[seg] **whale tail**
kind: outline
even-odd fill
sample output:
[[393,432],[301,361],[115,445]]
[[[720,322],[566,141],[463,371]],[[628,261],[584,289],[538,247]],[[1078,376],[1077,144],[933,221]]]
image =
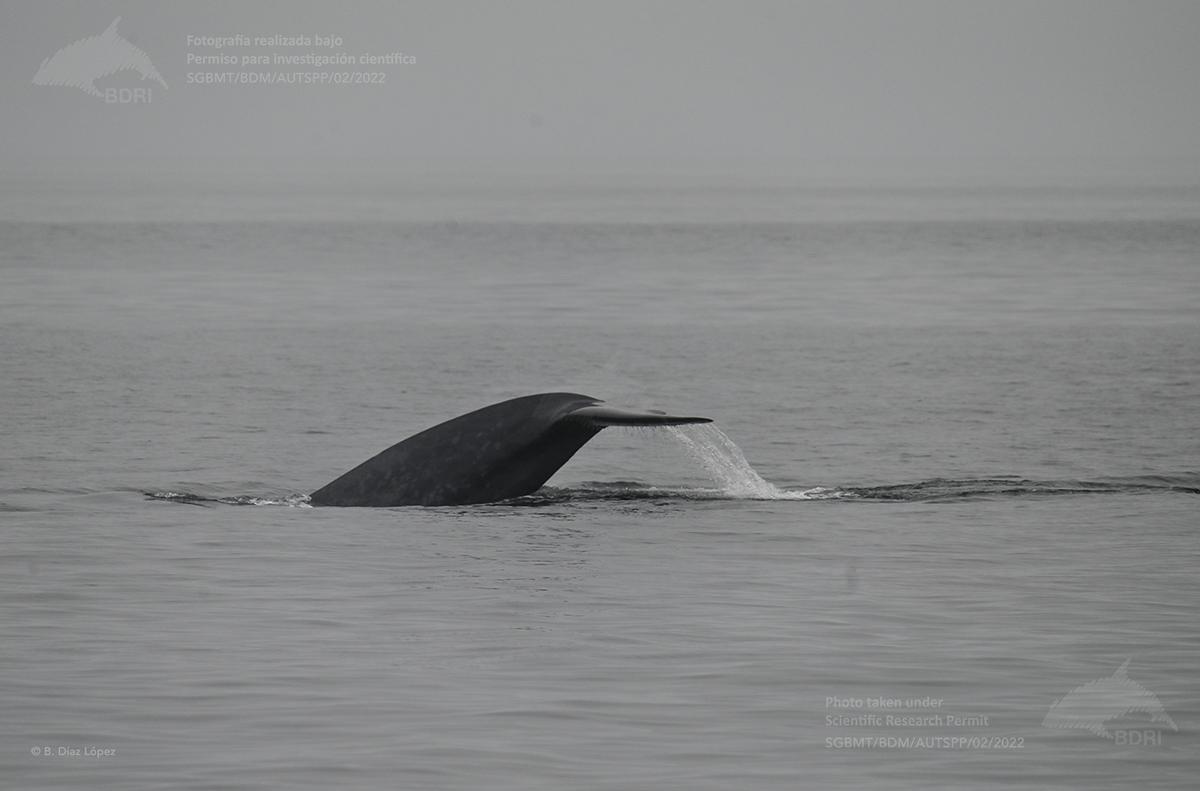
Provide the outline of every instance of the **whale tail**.
[[413,435],[370,458],[311,494],[312,505],[389,507],[407,505],[457,505],[494,502],[533,493],[593,437],[608,426],[666,426],[711,422],[709,418],[671,415],[659,411],[618,409],[592,397],[573,393],[542,393],[511,399],[451,419]]

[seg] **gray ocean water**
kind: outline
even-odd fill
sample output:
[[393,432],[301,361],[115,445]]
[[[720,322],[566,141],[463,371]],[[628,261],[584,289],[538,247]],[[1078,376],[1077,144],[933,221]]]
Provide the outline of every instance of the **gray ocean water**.
[[[7,788],[742,789],[947,787],[1192,788],[1200,768],[1200,524],[1200,190],[1180,188],[998,189],[829,189],[421,191],[391,195],[69,189],[55,184],[6,192],[0,234],[0,784]],[[719,430],[606,429],[534,496],[506,504],[450,508],[346,509],[306,508],[301,497],[384,447],[430,424],[505,398],[547,390],[576,391],[622,404],[712,416]],[[757,485],[724,434],[769,486]]]

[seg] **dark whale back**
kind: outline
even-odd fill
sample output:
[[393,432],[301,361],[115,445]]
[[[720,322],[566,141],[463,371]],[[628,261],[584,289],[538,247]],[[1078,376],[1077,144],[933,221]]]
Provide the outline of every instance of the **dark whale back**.
[[569,420],[569,414],[575,409],[599,403],[597,399],[573,393],[550,393],[522,397],[485,407],[434,426],[388,448],[310,495],[313,505],[364,506],[437,505],[491,502],[534,492],[602,428],[585,420]]

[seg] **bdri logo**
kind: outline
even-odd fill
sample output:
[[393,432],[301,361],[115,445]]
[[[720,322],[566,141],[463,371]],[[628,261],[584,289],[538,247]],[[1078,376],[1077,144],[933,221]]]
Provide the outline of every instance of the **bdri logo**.
[[156,69],[145,52],[120,35],[116,30],[122,18],[116,17],[106,30],[98,35],[83,38],[64,47],[51,57],[44,60],[33,79],[34,85],[59,85],[77,88],[108,103],[148,103],[152,97],[149,88],[107,88],[103,92],[95,86],[95,80],[130,69],[140,74],[142,80],[152,79],[167,89],[166,83]]
[[1131,714],[1149,715],[1150,722],[1177,731],[1178,727],[1163,707],[1157,696],[1127,675],[1130,658],[1126,660],[1111,676],[1091,681],[1077,687],[1052,704],[1042,723],[1045,728],[1079,728],[1121,744],[1161,744],[1161,733],[1153,729],[1135,732],[1136,739],[1130,738],[1131,728],[1109,730],[1109,726]]

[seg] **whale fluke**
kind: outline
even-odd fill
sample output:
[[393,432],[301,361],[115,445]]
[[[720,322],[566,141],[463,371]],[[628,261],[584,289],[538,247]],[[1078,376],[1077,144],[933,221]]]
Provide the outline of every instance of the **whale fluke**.
[[661,426],[712,422],[709,418],[670,415],[656,410],[621,410],[592,397],[571,393],[545,393],[511,399],[457,417],[402,440],[312,493],[311,504],[321,506],[385,507],[411,505],[437,506],[488,503],[529,494],[537,490],[591,438],[608,426]]

